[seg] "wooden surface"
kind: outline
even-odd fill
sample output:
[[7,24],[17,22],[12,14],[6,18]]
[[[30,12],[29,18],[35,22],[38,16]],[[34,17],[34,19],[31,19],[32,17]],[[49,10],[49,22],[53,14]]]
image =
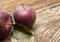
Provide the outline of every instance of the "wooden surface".
[[22,4],[26,4],[29,5],[34,9],[36,9],[48,6],[52,5],[56,3],[60,2],[60,0],[0,0],[0,10],[6,11],[7,12],[11,14],[12,12],[13,14],[14,9],[18,6]]
[[[6,42],[60,42],[60,0],[0,0],[0,10],[4,11],[10,14],[12,17],[14,10],[18,6],[22,4],[27,4],[27,5],[30,5],[36,11],[36,16],[37,16],[35,24],[33,25],[33,31],[32,32],[34,36],[29,38],[24,38],[25,36],[23,36],[23,38],[20,35],[22,35],[22,33],[16,32],[14,33],[13,37],[11,37],[12,38],[6,41]],[[18,39],[17,38],[16,35],[18,36]],[[18,33],[18,35],[17,34]],[[23,39],[24,38],[24,39]]]
[[[40,17],[38,19],[34,27],[37,28],[35,32],[35,36],[34,37],[35,37],[35,42],[60,42],[60,6],[57,6],[58,7],[52,8],[52,9],[48,9],[48,10],[43,11],[41,14],[47,14],[48,13],[48,14],[51,14],[48,17],[46,16],[43,18],[43,15],[42,15],[42,19],[40,19]],[[55,10],[53,11],[53,10]],[[41,15],[40,15],[41,16]],[[36,25],[37,25],[37,26]],[[36,26],[36,27],[35,26]]]

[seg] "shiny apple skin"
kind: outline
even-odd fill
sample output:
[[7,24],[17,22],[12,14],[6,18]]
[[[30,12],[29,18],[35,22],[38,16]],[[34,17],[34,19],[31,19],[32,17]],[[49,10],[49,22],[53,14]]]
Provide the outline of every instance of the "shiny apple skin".
[[31,27],[32,27],[36,19],[36,13],[30,6],[26,5],[21,5],[19,6],[15,9],[14,14],[13,16],[16,23],[25,25],[26,26],[30,28]]

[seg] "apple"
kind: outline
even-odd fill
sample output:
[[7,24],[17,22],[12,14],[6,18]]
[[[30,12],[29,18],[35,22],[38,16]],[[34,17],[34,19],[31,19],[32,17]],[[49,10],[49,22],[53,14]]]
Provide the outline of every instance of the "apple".
[[0,11],[0,40],[3,39],[8,36],[11,31],[13,22],[12,18],[9,14],[2,11]]
[[16,23],[24,25],[28,27],[29,28],[31,28],[33,25],[36,19],[36,13],[30,6],[26,5],[21,5],[17,7],[14,12],[13,16]]

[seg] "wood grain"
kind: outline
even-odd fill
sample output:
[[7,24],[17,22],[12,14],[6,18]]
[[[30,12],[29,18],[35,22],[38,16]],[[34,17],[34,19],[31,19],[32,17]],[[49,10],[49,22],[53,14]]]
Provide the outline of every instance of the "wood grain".
[[[35,28],[37,28],[35,31],[34,37],[35,36],[34,40],[35,38],[34,42],[60,42],[60,4],[59,6],[52,8],[42,11],[37,12],[39,11],[36,12],[41,14],[39,15],[38,13],[37,16],[38,16],[35,24],[34,27]],[[40,9],[39,8],[39,10],[40,10]],[[46,15],[43,15],[44,14]],[[35,27],[35,26],[36,26],[37,27]]]
[[48,0],[50,1],[46,0],[24,0],[26,1],[22,0],[0,0],[0,10],[6,11],[7,12],[11,14],[12,12],[13,14],[14,9],[18,6],[22,4],[26,4],[29,5],[34,9],[36,9],[47,6],[60,2],[60,0]]

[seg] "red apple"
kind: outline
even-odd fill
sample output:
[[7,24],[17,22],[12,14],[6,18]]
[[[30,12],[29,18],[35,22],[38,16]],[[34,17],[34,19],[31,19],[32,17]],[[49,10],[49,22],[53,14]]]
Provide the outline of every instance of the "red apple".
[[15,22],[19,24],[22,24],[30,28],[30,26],[31,28],[34,23],[36,19],[36,13],[30,6],[26,5],[22,5],[18,6],[15,10],[14,15],[13,14]]
[[6,35],[7,37],[10,32],[11,31],[13,22],[12,17],[8,14],[4,12],[0,11],[0,39],[2,39],[6,37]]

